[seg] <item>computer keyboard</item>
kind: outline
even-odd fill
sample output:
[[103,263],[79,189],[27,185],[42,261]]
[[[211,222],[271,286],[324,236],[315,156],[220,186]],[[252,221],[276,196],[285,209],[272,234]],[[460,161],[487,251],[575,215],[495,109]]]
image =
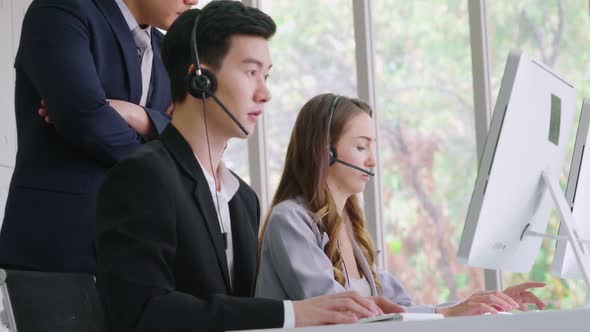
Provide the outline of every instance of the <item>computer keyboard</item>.
[[391,314],[387,314],[361,319],[357,322],[360,323],[380,322],[391,321],[409,321],[426,320],[441,319],[445,317],[441,314],[429,313],[393,313]]

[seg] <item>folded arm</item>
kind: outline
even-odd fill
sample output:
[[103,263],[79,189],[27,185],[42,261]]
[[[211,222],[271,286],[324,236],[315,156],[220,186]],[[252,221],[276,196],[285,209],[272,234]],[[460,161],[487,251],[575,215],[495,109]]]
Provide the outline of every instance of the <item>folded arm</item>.
[[137,130],[142,122],[149,133],[151,120],[146,116],[150,113],[140,108],[124,110],[109,105],[96,69],[90,43],[90,33],[85,22],[86,18],[81,16],[79,8],[73,8],[71,4],[55,2],[34,4],[27,14],[23,26],[20,49],[25,51],[19,53],[15,67],[24,74],[33,85],[47,106],[48,115],[58,134],[100,161],[113,164],[142,142]]

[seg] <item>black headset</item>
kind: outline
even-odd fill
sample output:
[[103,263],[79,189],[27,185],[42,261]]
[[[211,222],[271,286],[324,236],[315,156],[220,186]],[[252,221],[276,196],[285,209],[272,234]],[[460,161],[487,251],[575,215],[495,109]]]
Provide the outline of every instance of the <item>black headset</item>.
[[330,144],[330,138],[331,124],[334,112],[335,112],[337,103],[338,103],[340,96],[336,95],[331,104],[329,109],[329,113],[327,131],[327,143],[329,147],[329,165],[331,166],[336,162],[359,171],[370,176],[376,175],[372,171],[358,167],[342,160],[338,159],[337,151],[335,146]]
[[192,61],[195,67],[194,71],[190,72],[187,79],[187,89],[190,94],[197,99],[204,99],[214,94],[217,87],[217,80],[215,74],[208,70],[201,67],[199,58],[197,42],[197,28],[201,13],[197,14],[191,33],[191,55]]
[[201,11],[195,20],[191,33],[191,54],[193,65],[195,66],[195,70],[190,72],[187,78],[187,90],[190,94],[192,96],[198,99],[204,99],[211,97],[240,129],[245,135],[249,135],[248,131],[244,127],[227,108],[215,95],[215,92],[217,88],[217,79],[214,73],[204,68],[201,68],[198,52],[197,39],[197,27],[203,11]]

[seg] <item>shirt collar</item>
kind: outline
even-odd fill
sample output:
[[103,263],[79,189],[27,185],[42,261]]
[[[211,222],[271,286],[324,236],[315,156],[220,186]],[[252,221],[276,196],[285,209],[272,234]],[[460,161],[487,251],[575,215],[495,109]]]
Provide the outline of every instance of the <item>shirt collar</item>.
[[[131,31],[132,31],[137,27],[139,26],[138,23],[133,15],[127,6],[123,1],[124,0],[115,0],[120,9],[121,13],[122,13],[127,24],[130,30]],[[150,36],[151,34],[151,27],[149,26],[145,29]]]
[[[226,166],[222,159],[218,167],[218,171],[220,176],[221,184],[221,189],[220,193],[225,197],[228,202],[231,200],[239,188],[239,182],[237,178],[232,174]],[[204,174],[207,181],[208,185],[212,192],[216,191],[215,181],[212,175],[205,169],[195,153],[195,157]]]

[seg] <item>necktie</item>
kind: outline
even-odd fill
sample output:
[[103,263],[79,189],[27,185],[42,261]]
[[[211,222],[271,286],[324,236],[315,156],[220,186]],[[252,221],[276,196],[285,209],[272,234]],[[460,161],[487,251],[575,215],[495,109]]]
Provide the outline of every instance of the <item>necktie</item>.
[[132,31],[135,42],[138,48],[140,59],[141,64],[142,86],[142,93],[140,103],[141,106],[145,106],[147,102],[150,84],[152,69],[153,56],[153,52],[151,46],[151,38],[146,29],[142,29],[138,26]]

